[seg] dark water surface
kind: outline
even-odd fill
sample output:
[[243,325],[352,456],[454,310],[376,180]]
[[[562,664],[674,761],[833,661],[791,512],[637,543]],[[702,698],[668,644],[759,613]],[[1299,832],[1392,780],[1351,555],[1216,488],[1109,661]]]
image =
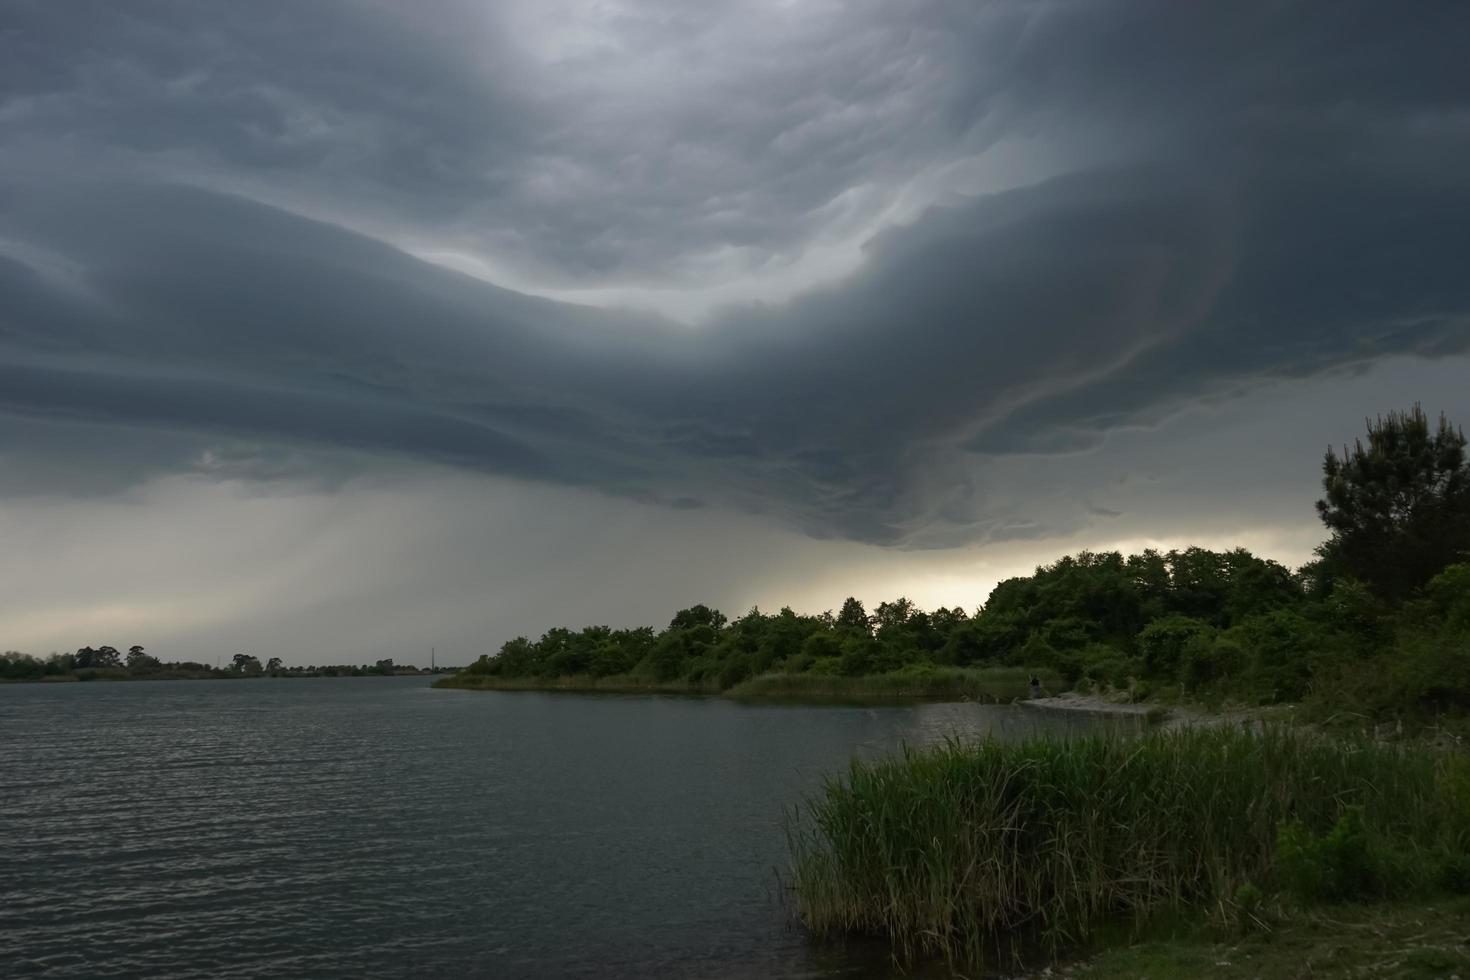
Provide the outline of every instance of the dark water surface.
[[0,976],[139,977],[870,977],[890,973],[880,950],[814,945],[790,922],[776,874],[787,867],[782,812],[852,758],[959,734],[1075,729],[1088,720],[1020,709],[957,704],[862,707],[749,706],[723,700],[430,690],[426,678],[331,679],[0,685]]

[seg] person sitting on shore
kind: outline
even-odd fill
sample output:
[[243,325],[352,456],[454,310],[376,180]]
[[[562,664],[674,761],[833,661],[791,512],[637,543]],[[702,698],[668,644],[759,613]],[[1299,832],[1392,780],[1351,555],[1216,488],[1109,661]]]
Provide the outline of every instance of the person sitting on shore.
[[1040,698],[1043,693],[1041,683],[1038,676],[1032,675],[1029,682],[1030,692],[1030,697],[1033,699]]

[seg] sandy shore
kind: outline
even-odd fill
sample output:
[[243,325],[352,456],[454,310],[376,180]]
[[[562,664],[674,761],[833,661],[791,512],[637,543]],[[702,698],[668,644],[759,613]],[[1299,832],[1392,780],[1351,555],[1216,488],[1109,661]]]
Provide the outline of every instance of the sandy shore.
[[1215,711],[1192,705],[1165,705],[1119,701],[1102,696],[1069,692],[1064,694],[1021,701],[1024,706],[1036,709],[1101,713],[1123,716],[1147,716],[1165,729],[1202,726],[1212,727],[1231,726],[1255,727],[1270,721],[1292,723],[1295,705],[1280,705],[1269,707],[1229,706]]
[[1058,695],[1029,699],[1019,702],[1024,706],[1037,709],[1075,711],[1127,715],[1146,715],[1151,711],[1157,710],[1154,705],[1116,701],[1095,695],[1086,695],[1073,692]]

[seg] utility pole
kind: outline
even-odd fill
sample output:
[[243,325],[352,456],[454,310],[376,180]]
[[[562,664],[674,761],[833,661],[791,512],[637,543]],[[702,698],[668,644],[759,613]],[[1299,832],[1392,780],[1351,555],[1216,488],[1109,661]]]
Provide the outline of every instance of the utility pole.
[[435,648],[431,646],[431,673],[435,672]]

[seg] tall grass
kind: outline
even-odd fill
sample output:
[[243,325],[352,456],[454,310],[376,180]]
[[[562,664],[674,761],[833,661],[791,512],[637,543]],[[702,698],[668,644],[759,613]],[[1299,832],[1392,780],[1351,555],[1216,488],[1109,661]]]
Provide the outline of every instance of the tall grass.
[[1014,953],[1019,942],[1039,942],[1051,949],[1087,940],[1099,926],[1123,918],[1142,923],[1160,913],[1206,908],[1228,914],[1233,897],[1270,883],[1282,826],[1325,835],[1351,807],[1372,841],[1400,857],[1386,891],[1426,888],[1436,870],[1470,853],[1470,766],[1466,759],[1378,744],[1329,742],[1280,728],[1259,734],[1213,729],[1019,742],[952,743],[874,762],[855,761],[844,777],[833,777],[790,823],[794,888],[800,915],[815,933],[854,932],[887,936],[900,958],[939,954],[953,961],[975,962]]
[[[934,699],[1003,702],[1028,697],[1031,671],[1015,667],[979,668],[943,668],[927,667],[851,677],[802,673],[771,673],[752,678],[726,692],[730,697],[751,699],[832,700]],[[1059,691],[1065,686],[1060,676],[1052,671],[1042,671],[1039,678],[1048,690]]]

